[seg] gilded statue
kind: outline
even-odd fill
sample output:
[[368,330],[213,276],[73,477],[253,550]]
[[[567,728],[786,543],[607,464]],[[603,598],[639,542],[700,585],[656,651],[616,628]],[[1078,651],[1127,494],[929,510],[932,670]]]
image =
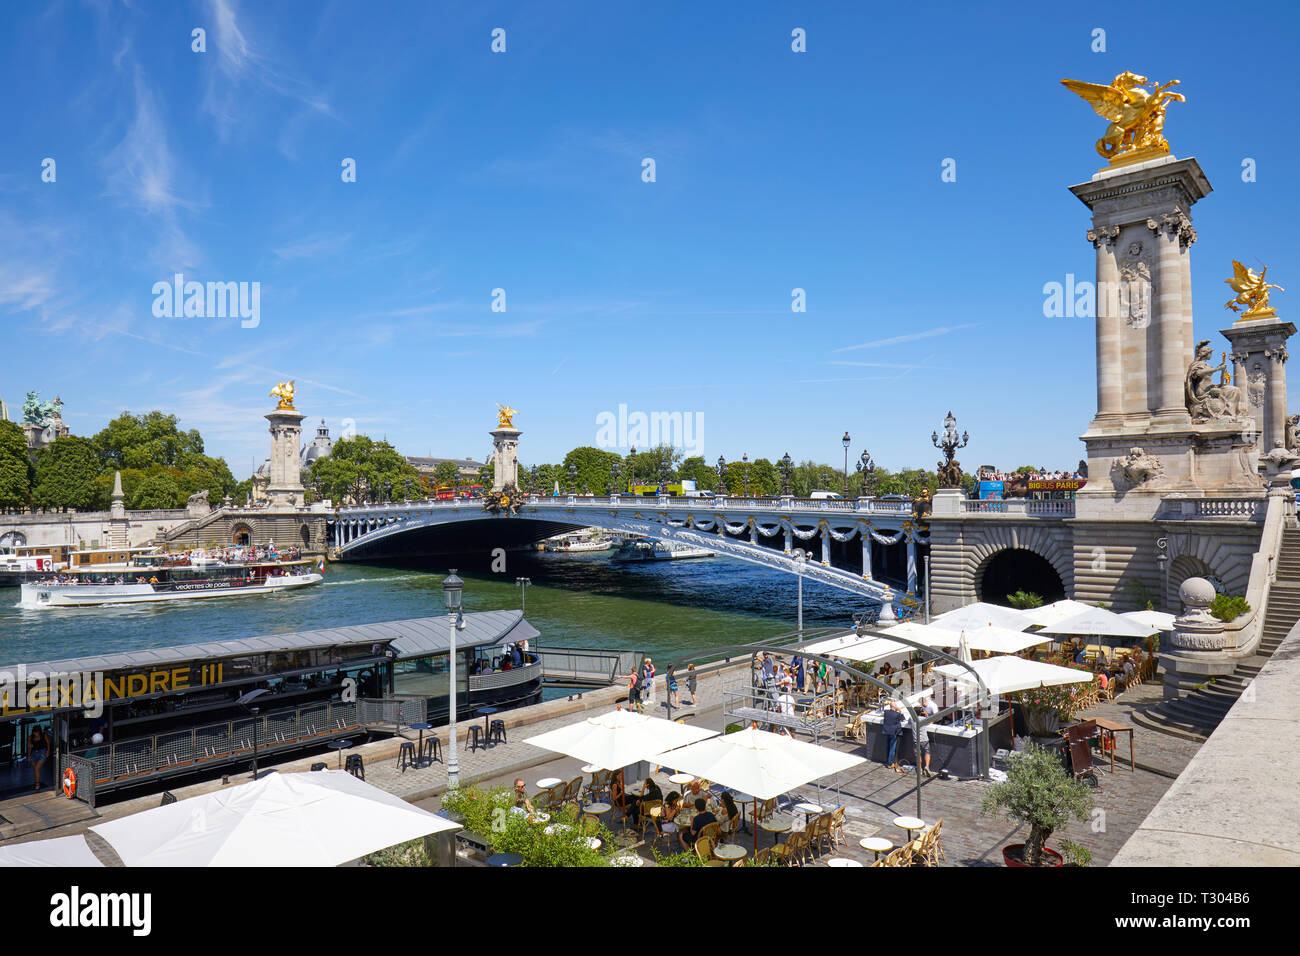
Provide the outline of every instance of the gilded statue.
[[512,419],[514,414],[518,411],[506,405],[498,404],[499,414],[499,420],[498,427],[503,428],[514,428]]
[[1180,93],[1168,92],[1169,87],[1179,84],[1179,79],[1148,89],[1149,82],[1146,77],[1126,71],[1116,76],[1109,86],[1067,79],[1060,81],[1069,89],[1087,101],[1099,115],[1110,121],[1110,125],[1095,147],[1098,154],[1115,165],[1168,153],[1169,146],[1162,133],[1166,108],[1170,101],[1186,102]]
[[1242,319],[1271,318],[1276,315],[1275,310],[1269,307],[1269,290],[1286,291],[1278,285],[1266,283],[1265,278],[1267,267],[1257,274],[1238,261],[1233,260],[1234,276],[1223,281],[1238,295],[1224,304],[1225,308],[1239,313],[1241,305],[1247,308],[1241,315]]
[[[1198,423],[1239,418],[1243,407],[1243,397],[1240,389],[1228,382],[1226,353],[1220,366],[1211,366],[1213,351],[1208,340],[1202,340],[1196,347],[1195,358],[1189,367],[1185,381],[1185,394],[1186,404],[1193,421]],[[1215,373],[1222,373],[1219,382],[1214,382]]]
[[277,397],[279,400],[275,410],[296,410],[293,403],[295,390],[294,379],[287,382],[280,382],[269,393],[271,397]]

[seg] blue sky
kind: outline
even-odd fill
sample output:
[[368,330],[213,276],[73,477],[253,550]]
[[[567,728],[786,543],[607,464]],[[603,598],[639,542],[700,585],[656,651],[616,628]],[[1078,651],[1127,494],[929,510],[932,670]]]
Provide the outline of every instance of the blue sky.
[[[1095,406],[1093,320],[1043,317],[1043,283],[1094,274],[1087,210],[1066,190],[1100,168],[1092,145],[1106,124],[1058,82],[1063,76],[1105,83],[1124,69],[1183,82],[1165,127],[1175,155],[1197,157],[1216,190],[1194,209],[1196,333],[1226,350],[1225,279],[1237,257],[1285,286],[1300,284],[1294,181],[1296,7],[1263,3],[1232,19],[1217,5],[744,4],[630,4],[66,2],[5,5],[0,17],[0,84],[6,91],[0,170],[0,391],[14,414],[28,389],[62,397],[73,433],[91,434],[119,411],[173,410],[243,477],[267,454],[268,389],[280,378],[297,379],[299,408],[339,431],[344,420],[412,455],[485,456],[497,401],[516,407],[524,463],[557,459],[572,446],[594,443],[601,411],[676,411],[703,415],[703,453],[841,461],[844,430],[886,467],[934,465],[929,436],[951,407],[972,439],[964,463],[1074,465]],[[261,283],[260,320],[154,317],[152,284],[180,272],[189,280]],[[207,53],[191,52],[193,28],[207,29]],[[793,28],[807,30],[807,53],[791,52]],[[807,312],[791,313],[793,288],[806,289]],[[343,158],[356,159],[357,182],[340,181]],[[495,27],[506,29],[506,53],[489,49]],[[1257,182],[1241,181],[1244,157],[1257,161]],[[957,181],[940,181],[943,159],[956,159]],[[1090,51],[1096,27],[1106,30],[1106,53]],[[56,182],[41,182],[44,158],[56,160]],[[505,289],[506,312],[490,311],[494,288]],[[656,160],[656,182],[642,182],[643,158]]]

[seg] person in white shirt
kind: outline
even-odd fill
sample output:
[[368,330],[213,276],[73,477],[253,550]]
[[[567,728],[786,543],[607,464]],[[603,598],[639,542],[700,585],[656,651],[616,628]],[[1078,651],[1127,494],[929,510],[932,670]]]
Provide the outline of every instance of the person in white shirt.
[[[930,769],[931,746],[929,725],[921,728],[919,736],[923,758],[922,769],[925,776],[929,777],[933,776]],[[927,697],[918,714],[918,719],[926,719],[931,718],[938,714],[939,708],[933,697]]]

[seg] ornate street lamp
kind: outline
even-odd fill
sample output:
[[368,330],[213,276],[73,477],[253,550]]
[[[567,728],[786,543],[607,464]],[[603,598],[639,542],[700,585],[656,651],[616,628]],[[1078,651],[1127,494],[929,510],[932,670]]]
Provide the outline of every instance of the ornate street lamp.
[[538,493],[538,469],[535,465],[531,467],[529,474],[530,478],[530,492],[534,494]]
[[864,450],[861,454],[860,458],[856,466],[856,471],[863,475],[863,483],[862,496],[865,497],[867,492],[867,479],[874,474],[875,466],[873,461],[868,451]]
[[842,439],[842,443],[844,450],[843,494],[846,498],[848,495],[848,481],[847,474],[848,450],[851,443],[850,434],[846,431]]
[[636,467],[635,458],[637,454],[637,450],[634,445],[630,447],[628,462],[628,471],[627,480],[629,489],[636,484]]
[[521,615],[526,611],[526,590],[531,584],[530,578],[526,577],[516,577],[516,583],[521,591]]
[[577,470],[576,465],[570,464],[567,470],[569,478],[570,490],[570,494],[576,494],[576,482]]
[[451,569],[449,574],[442,583],[444,605],[449,617],[449,682],[450,688],[449,711],[448,785],[451,790],[459,786],[459,774],[457,748],[457,661],[456,638],[457,631],[464,628],[462,609],[463,580],[458,577],[455,569]]
[[254,750],[252,764],[252,776],[254,780],[258,780],[258,769],[257,764],[259,740],[258,734],[259,724],[258,716],[259,707],[255,702],[264,695],[270,693],[269,688],[258,688],[247,693],[237,699],[236,704],[247,710],[253,718],[253,724]]
[[748,471],[749,463],[747,453],[742,455],[743,468],[742,471],[742,492],[745,497],[748,497],[749,493],[748,486]]
[[802,580],[805,566],[809,556],[805,549],[794,549],[792,556],[796,565],[796,571],[798,582],[798,591],[797,632],[800,638],[802,637],[803,623],[803,613]]
[[932,432],[932,444],[944,452],[944,460],[938,463],[938,488],[960,488],[962,473],[959,462],[954,457],[955,451],[967,445],[970,437],[965,432],[959,437],[956,430],[956,420],[950,411],[944,421],[944,431],[942,440],[937,432]]
[[726,495],[727,489],[725,478],[726,478],[727,465],[724,456],[719,455],[715,469],[717,473],[719,481],[719,490]]
[[620,477],[621,468],[620,461],[616,460],[611,465],[611,477],[612,479],[610,487],[611,489],[610,494],[612,495],[617,492],[621,492]]
[[790,481],[792,472],[793,460],[787,451],[780,461],[782,467],[783,481],[783,496],[791,496],[791,490]]
[[671,463],[667,460],[663,460],[660,464],[661,494],[667,494],[667,486],[671,478]]

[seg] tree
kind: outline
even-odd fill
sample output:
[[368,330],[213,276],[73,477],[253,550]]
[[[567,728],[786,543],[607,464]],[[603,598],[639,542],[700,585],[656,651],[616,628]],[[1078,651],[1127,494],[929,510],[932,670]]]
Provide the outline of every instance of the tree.
[[684,481],[690,480],[695,482],[697,490],[715,490],[717,486],[717,475],[715,469],[707,464],[702,456],[693,456],[683,461],[678,470],[679,480]]
[[0,508],[8,509],[21,507],[27,504],[31,498],[34,470],[27,451],[24,433],[16,423],[0,420]]
[[565,456],[562,466],[565,478],[561,486],[567,489],[569,469],[572,465],[576,470],[575,484],[580,493],[585,486],[594,494],[604,494],[607,484],[612,483],[612,467],[615,462],[621,462],[621,457],[617,453],[609,452],[590,446],[582,446],[572,450]]
[[765,458],[754,460],[749,478],[750,494],[761,496],[774,496],[779,494],[781,490],[781,481],[780,476],[774,464]]
[[1066,825],[1072,817],[1082,822],[1088,820],[1093,806],[1092,796],[1087,786],[1067,773],[1056,754],[1032,743],[1011,762],[1005,782],[995,783],[986,791],[981,806],[983,814],[992,815],[1001,810],[1012,819],[1030,825],[1031,830],[1024,849],[1024,862],[1029,866],[1040,866],[1045,843],[1051,834]]
[[161,468],[150,473],[136,485],[127,505],[133,510],[161,509],[171,509],[181,506],[184,495],[173,474]]
[[187,454],[202,455],[204,448],[203,441],[198,431],[193,429],[183,432],[179,429],[177,417],[155,410],[143,415],[134,415],[125,411],[94,436],[93,440],[102,470],[110,471],[125,468],[146,469],[153,465],[177,468],[185,468],[183,457]]
[[622,475],[627,483],[659,484],[663,479],[666,464],[668,479],[671,482],[675,476],[676,467],[683,454],[667,444],[661,444],[650,449],[639,452],[635,455],[629,455],[622,469]]
[[36,485],[31,499],[37,507],[88,510],[95,507],[95,489],[94,482],[99,470],[95,447],[90,439],[77,436],[64,436],[57,439],[41,451],[35,466]]
[[434,480],[438,488],[454,488],[460,479],[459,469],[453,462],[445,461],[438,464],[434,470]]

